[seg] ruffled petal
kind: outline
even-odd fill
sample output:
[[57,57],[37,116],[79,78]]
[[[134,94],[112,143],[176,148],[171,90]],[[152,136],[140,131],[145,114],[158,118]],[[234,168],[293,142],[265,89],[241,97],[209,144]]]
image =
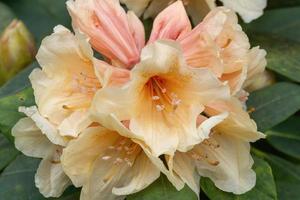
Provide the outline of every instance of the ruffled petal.
[[114,194],[119,195],[119,196],[132,194],[140,191],[144,189],[156,180],[160,176],[160,172],[158,168],[153,164],[146,154],[142,153],[136,158],[136,159],[132,168],[127,174],[126,172],[126,178],[128,182],[128,183],[121,187],[114,187],[112,191]]
[[[187,151],[202,140],[202,135],[199,135],[196,125],[197,116],[203,111],[205,104],[216,99],[224,99],[229,98],[229,90],[207,69],[193,69],[186,66],[183,59],[179,48],[176,43],[160,41],[150,45],[145,48],[142,53],[142,61],[133,69],[131,82],[121,88],[106,87],[98,92],[93,102],[91,110],[95,120],[109,128],[118,121],[130,120],[129,128],[131,132],[125,134],[120,131],[122,135],[141,140],[150,147],[153,155],[157,156],[166,153],[172,155],[176,149],[183,151]],[[160,141],[169,141],[163,143]]]
[[187,154],[186,153],[176,152],[176,153],[172,161],[173,163],[173,168],[174,172],[178,174],[183,181],[195,192],[197,196],[199,196],[200,190],[200,177],[196,169],[195,161]]
[[259,76],[264,74],[267,63],[266,56],[267,54],[265,50],[259,48],[259,47],[255,47],[251,49],[248,55],[249,57],[249,65],[247,73],[247,78],[243,86],[245,88],[254,83],[258,75]]
[[239,13],[245,22],[248,23],[257,18],[261,16],[263,13],[264,8],[267,6],[267,0],[250,0],[252,1],[246,0],[234,0],[236,1],[230,0],[221,0],[226,7],[230,8],[235,11]]
[[31,119],[26,117],[19,120],[16,124],[12,129],[12,135],[14,136],[15,140],[15,144],[16,148],[24,154],[31,157],[42,158],[47,157],[48,153],[52,149],[53,145],[48,139],[41,131],[36,125],[34,121]]
[[61,156],[62,165],[66,174],[69,176],[75,186],[80,187],[87,182],[91,172],[94,161],[102,154],[106,152],[104,151],[115,142],[120,136],[104,129],[104,128],[97,127],[95,128],[89,128],[80,135],[78,139],[72,140],[69,144],[63,151],[62,158]]
[[91,124],[92,124],[92,120],[90,118],[89,112],[86,110],[82,110],[80,111],[76,111],[72,113],[69,117],[62,121],[62,122],[58,128],[59,132],[60,130],[60,135],[64,136],[68,136],[76,138],[83,130]]
[[121,86],[123,85],[130,80],[130,70],[119,68],[113,66],[107,63],[100,60],[94,59],[94,61],[95,73],[100,83],[101,83],[102,87],[111,86]]
[[243,104],[238,100],[234,98],[228,101],[217,101],[212,103],[207,106],[205,111],[208,115],[213,116],[223,112],[228,112],[229,116],[221,123],[214,129],[221,132],[225,134],[239,139],[248,142],[254,142],[262,138],[265,138],[265,135],[262,133],[257,131],[257,127],[255,121],[251,119],[248,113],[243,109]]
[[90,37],[90,42],[97,51],[111,60],[116,65],[127,68],[132,68],[134,64],[138,62],[140,51],[139,52],[141,38],[142,34],[140,34],[140,28],[135,31],[139,31],[139,34],[132,30],[132,27],[136,27],[138,23],[136,18],[132,24],[132,17],[129,21],[126,13],[120,5],[119,0],[68,0],[67,6],[72,19],[73,26],[86,34]]
[[148,43],[151,43],[159,39],[168,39],[175,40],[185,34],[191,30],[191,25],[183,4],[182,1],[176,1],[176,2],[170,5],[157,16],[154,21],[152,31]]
[[239,139],[222,133],[223,132],[215,132],[206,142],[196,146],[191,152],[191,156],[195,159],[198,171],[201,176],[208,177],[213,181],[218,188],[224,191],[228,192],[232,192],[235,194],[242,194],[250,190],[255,186],[256,180],[256,176],[255,172],[251,169],[253,164],[253,160],[250,154],[250,144]]
[[38,111],[36,106],[31,106],[33,107],[21,107],[19,108],[19,112],[21,112],[25,114],[30,118],[31,118],[36,125],[40,130],[42,134],[43,134],[54,144],[64,146],[66,145],[68,141],[66,140],[59,134],[58,129],[45,118],[40,115]]
[[131,33],[135,41],[137,47],[139,51],[140,52],[145,45],[145,31],[143,23],[139,20],[139,18],[133,13],[135,12],[129,11],[127,14],[129,26]]
[[[31,73],[30,78],[34,91],[35,98],[39,112],[43,117],[48,119],[53,125],[58,126],[67,118],[72,115],[74,111],[84,111],[89,107],[94,94],[101,86],[95,74],[93,64],[92,50],[89,45],[86,37],[79,33],[75,36],[67,29],[61,26],[57,26],[54,30],[54,33],[43,40],[37,55],[37,59],[42,68],[43,69],[36,69]],[[79,132],[73,133],[70,135],[77,135]],[[76,128],[80,126],[79,124],[75,124]]]
[[60,161],[60,157],[62,152],[62,148],[61,146],[53,145],[52,151],[49,151],[49,153],[41,162],[38,168],[37,172],[35,176],[35,183],[41,194],[48,198],[49,197],[57,197],[61,196],[64,191],[67,187],[71,185],[71,181],[70,180],[64,172],[61,165]]
[[248,54],[250,47],[249,41],[246,35],[242,30],[238,22],[237,16],[230,10],[223,7],[215,8],[207,15],[203,21],[190,32],[179,39],[178,41],[181,45],[183,49],[184,55],[189,65],[195,67],[209,67],[222,81],[229,82],[232,94],[237,93],[241,88],[246,78],[248,63]]

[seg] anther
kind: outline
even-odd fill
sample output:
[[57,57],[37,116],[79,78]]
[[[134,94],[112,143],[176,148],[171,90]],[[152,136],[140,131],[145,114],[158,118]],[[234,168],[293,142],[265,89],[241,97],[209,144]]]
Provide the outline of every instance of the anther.
[[157,111],[161,112],[162,111],[166,108],[165,107],[164,105],[156,105],[156,107]]
[[154,96],[153,95],[152,100],[159,100],[161,98],[158,96]]
[[123,159],[119,158],[116,158],[116,159],[113,164],[119,164],[123,162]]
[[102,160],[108,160],[112,157],[110,156],[104,156],[103,155]]

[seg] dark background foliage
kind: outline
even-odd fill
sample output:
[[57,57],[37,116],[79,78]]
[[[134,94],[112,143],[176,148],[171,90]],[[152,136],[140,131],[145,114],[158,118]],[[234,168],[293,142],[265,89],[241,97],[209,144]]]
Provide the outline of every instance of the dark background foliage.
[[[252,45],[259,45],[268,51],[268,64],[267,68],[275,74],[277,81],[274,85],[251,93],[247,108],[255,108],[251,114],[257,123],[259,130],[265,132],[268,137],[264,140],[253,144],[252,153],[255,159],[254,169],[257,174],[257,184],[254,189],[243,195],[235,195],[223,192],[216,188],[210,180],[205,178],[201,178],[201,199],[222,200],[295,200],[300,198],[300,118],[299,114],[300,104],[300,0],[269,0],[267,9],[264,16],[249,24],[243,24],[244,30],[248,33]],[[13,126],[23,115],[16,111],[19,106],[29,106],[35,104],[29,81],[27,77],[33,68],[39,65],[34,61],[29,66],[3,86],[0,91],[0,199],[7,200],[40,200],[44,199],[39,193],[34,184],[34,175],[40,160],[24,156],[14,148],[13,139],[10,131]],[[7,25],[15,18],[21,19],[33,34],[38,48],[43,37],[50,34],[54,26],[61,24],[70,28],[70,19],[65,7],[65,0],[0,0],[0,34]],[[163,175],[162,177],[142,192],[127,197],[128,200],[197,200],[195,195],[187,186],[180,192],[176,191]],[[80,190],[70,187],[59,200],[74,200],[79,199]],[[146,20],[145,25],[149,28],[152,20]]]

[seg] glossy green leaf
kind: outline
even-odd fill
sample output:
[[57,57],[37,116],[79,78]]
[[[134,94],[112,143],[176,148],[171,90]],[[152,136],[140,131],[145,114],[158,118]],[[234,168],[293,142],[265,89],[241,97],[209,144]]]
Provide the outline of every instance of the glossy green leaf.
[[299,58],[300,50],[300,42],[298,42],[274,36],[259,34],[257,34],[250,37],[250,39],[254,45],[258,45],[267,51],[267,62],[268,60],[267,68],[275,72],[284,76],[293,81],[300,83],[300,56]]
[[272,9],[275,8],[291,7],[300,6],[300,0],[268,0],[268,8]]
[[190,189],[186,186],[181,191],[177,191],[164,175],[161,176],[161,177],[148,187],[144,190],[138,193],[131,195],[126,198],[128,200],[197,200],[197,197],[195,193]]
[[269,154],[268,154],[255,150],[254,152],[259,156],[265,159],[270,165],[271,166],[275,181],[279,200],[293,200],[300,199],[300,194],[299,190],[300,186],[300,166],[287,161],[279,157]]
[[50,0],[52,1],[46,0],[5,0],[4,2],[11,7],[18,17],[23,21],[24,21],[27,26],[36,38],[37,46],[43,38],[48,35],[51,34],[53,29],[56,25],[61,24],[65,26],[70,27],[70,18],[65,5],[65,0]]
[[279,151],[280,151],[286,154],[295,158],[300,159],[300,117],[295,116],[282,123],[277,126],[276,126],[269,131],[266,132],[268,142]]
[[[259,33],[263,33],[269,35],[267,36],[277,35],[281,37],[300,42],[300,6],[298,7],[294,7],[281,9],[277,9],[266,11],[263,16],[253,22],[249,24],[245,25],[245,27],[248,33],[253,32],[254,34]],[[272,42],[276,43],[276,41]]]
[[26,157],[20,154],[3,172],[0,177],[0,197],[6,200],[31,200],[44,199],[34,184],[34,175],[40,161],[39,159],[34,159]]
[[12,10],[6,5],[4,3],[0,2],[0,36],[2,32],[5,28],[6,28],[15,17],[15,16]]
[[31,106],[35,104],[33,94],[32,88],[28,88],[18,93],[17,93],[0,99],[0,132],[4,134],[9,140],[13,141],[13,139],[11,135],[11,129],[21,117],[25,116],[17,111],[20,106]]
[[40,161],[40,159],[36,159],[24,156],[25,155],[19,155],[3,172],[0,176],[0,199],[11,200],[48,200],[46,199],[53,200],[79,200],[80,190],[73,187],[69,187],[60,198],[47,198],[43,197],[35,186],[34,177]]
[[14,94],[23,90],[31,85],[28,77],[34,68],[38,68],[40,66],[36,63],[38,62],[34,62],[14,77],[4,85],[0,88],[0,98],[2,98],[9,95]]
[[251,200],[255,199],[264,200],[276,200],[277,198],[276,186],[275,185],[274,179],[271,168],[268,163],[261,159],[257,158],[255,158],[255,162],[254,169],[256,173],[257,177],[257,179],[256,186],[250,191],[244,194],[240,195],[235,195],[231,193],[228,193],[224,192],[217,188],[211,180],[207,178],[202,178],[201,181],[201,188],[210,199],[211,200]]
[[14,145],[9,142],[4,136],[0,135],[0,171],[2,171],[10,162],[14,160],[19,153],[14,147]]
[[248,99],[247,105],[250,110],[255,110],[251,114],[251,116],[256,122],[260,131],[265,131],[269,129],[282,122],[295,113],[300,109],[300,86],[292,83],[281,82],[260,90],[254,92],[250,94],[249,101]]

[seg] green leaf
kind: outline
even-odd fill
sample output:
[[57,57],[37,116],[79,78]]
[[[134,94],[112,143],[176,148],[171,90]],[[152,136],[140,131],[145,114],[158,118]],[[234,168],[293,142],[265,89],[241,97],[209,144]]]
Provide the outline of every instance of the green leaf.
[[3,98],[0,99],[0,111],[1,109],[0,116],[0,132],[4,134],[10,141],[13,141],[13,137],[11,135],[11,129],[16,123],[20,118],[24,116],[23,114],[18,112],[18,108],[21,106],[31,106],[35,104],[34,99],[32,88],[28,88],[24,90],[13,95],[7,96]]
[[2,98],[9,95],[14,94],[23,90],[31,85],[28,77],[34,68],[38,68],[39,66],[37,62],[35,62],[33,63],[23,70],[9,81],[4,85],[0,88],[0,98]]
[[[300,42],[300,36],[299,38],[300,32],[300,6],[298,7],[286,8],[282,9],[278,9],[266,11],[263,16],[253,22],[249,24],[245,25],[247,32],[262,33],[269,35],[276,35],[292,40]],[[276,43],[276,41],[272,42]]]
[[1,2],[0,3],[0,36],[1,34],[4,30],[10,23],[15,17],[15,16],[12,10],[7,6]]
[[278,124],[282,122],[295,113],[300,109],[300,86],[292,83],[281,82],[260,90],[254,92],[250,94],[249,101],[248,99],[247,105],[250,110],[255,110],[251,114],[251,116],[256,122],[258,126],[259,130],[264,131],[268,130]]
[[2,171],[10,162],[14,160],[19,153],[14,147],[14,145],[10,143],[9,142],[4,136],[0,135],[0,171]]
[[300,0],[268,0],[268,8],[278,8],[289,7],[300,6]]
[[47,35],[51,34],[53,29],[56,25],[61,24],[65,26],[70,27],[70,18],[65,5],[65,0],[50,0],[52,1],[46,0],[5,0],[4,2],[11,7],[20,19],[25,22],[26,25],[36,38],[37,42],[37,45],[39,45],[40,41]]
[[269,154],[264,153],[254,149],[254,153],[263,158],[269,163],[272,169],[276,185],[278,197],[279,200],[293,200],[300,199],[300,194],[299,190],[300,186],[300,166],[287,161],[279,157]]
[[258,158],[254,158],[255,162],[254,169],[256,173],[257,177],[257,179],[256,186],[250,191],[244,194],[240,195],[235,195],[231,193],[228,193],[224,192],[217,188],[211,180],[207,178],[202,178],[201,181],[201,188],[210,199],[211,200],[251,200],[255,199],[264,200],[276,200],[277,198],[276,188],[271,168],[268,163],[263,160]]
[[[300,83],[300,42],[290,40],[275,36],[271,36],[266,34],[255,34],[251,36],[250,35],[250,39],[254,44],[259,46],[267,51],[267,59],[268,63],[267,68],[292,80]],[[300,30],[300,23],[299,28]]]
[[300,117],[295,116],[280,124],[276,126],[269,131],[266,132],[268,142],[279,151],[280,151],[286,154],[295,158],[300,159]]
[[[0,195],[1,199],[10,200],[46,200],[47,198],[43,197],[35,186],[34,177],[40,161],[40,159],[31,158],[23,155],[19,155],[3,172],[0,177]],[[80,193],[79,189],[73,187],[69,187],[60,198],[48,198],[50,200],[79,200]]]
[[20,154],[3,172],[0,177],[0,198],[7,200],[31,200],[44,199],[37,189],[34,184],[34,175],[40,161],[39,159],[34,159],[26,157]]
[[195,193],[190,189],[186,186],[181,191],[177,191],[164,175],[162,175],[159,179],[149,186],[144,190],[138,193],[131,195],[126,198],[128,200],[197,200],[197,197]]

